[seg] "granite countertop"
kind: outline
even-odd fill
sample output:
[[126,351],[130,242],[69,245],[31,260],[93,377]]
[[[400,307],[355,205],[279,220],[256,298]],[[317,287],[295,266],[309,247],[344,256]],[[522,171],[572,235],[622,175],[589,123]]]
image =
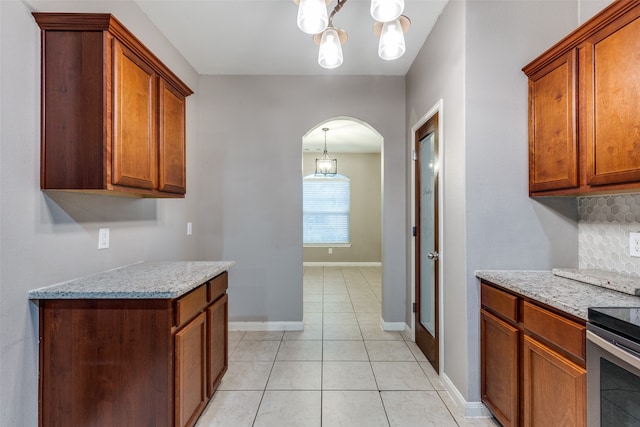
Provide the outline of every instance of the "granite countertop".
[[596,285],[558,276],[551,271],[486,270],[480,270],[475,272],[476,277],[487,281],[524,296],[548,305],[588,321],[588,307],[640,307],[640,297],[631,295]]
[[28,296],[31,300],[48,299],[173,299],[186,293],[212,278],[230,269],[234,262],[230,261],[188,261],[186,262],[142,262],[77,279],[29,291]]

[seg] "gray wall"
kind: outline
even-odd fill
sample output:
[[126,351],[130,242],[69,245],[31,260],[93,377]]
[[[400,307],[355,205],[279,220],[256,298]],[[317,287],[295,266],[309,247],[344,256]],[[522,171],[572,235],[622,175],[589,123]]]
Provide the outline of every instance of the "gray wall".
[[[376,153],[364,153],[360,154],[348,153],[332,153],[330,157],[338,159],[338,173],[350,177],[351,193],[350,220],[350,247],[333,247],[330,255],[326,247],[303,247],[303,262],[343,263],[364,262],[381,262],[381,155]],[[315,160],[319,155],[306,152],[303,156],[303,176],[315,173]]]
[[[37,308],[26,299],[28,290],[142,260],[171,260],[198,259],[198,233],[201,222],[197,208],[198,192],[198,141],[197,137],[198,75],[164,38],[137,7],[125,2],[81,4],[77,1],[64,4],[46,2],[40,10],[77,10],[80,5],[84,11],[111,11],[145,43],[197,93],[187,101],[187,147],[188,193],[186,198],[179,200],[157,200],[65,194],[47,195],[39,190],[40,30],[22,1],[2,0],[0,4],[0,244],[0,426],[37,426],[37,374],[38,364],[37,341]],[[111,248],[97,251],[98,227],[109,227],[111,231]],[[209,241],[209,253],[219,259],[219,242]],[[194,236],[186,237],[186,221],[194,222]]]
[[407,76],[407,127],[414,125],[441,97],[444,101],[443,123],[444,129],[444,167],[442,173],[444,181],[444,243],[441,268],[444,279],[444,372],[468,402],[480,401],[479,348],[479,287],[473,271],[480,269],[547,269],[558,266],[578,266],[577,206],[575,198],[535,199],[528,198],[527,135],[527,80],[521,68],[567,34],[603,6],[603,2],[505,1],[453,1],[448,4]]
[[[222,209],[222,216],[217,226],[212,229],[214,240],[221,234],[223,242],[222,258],[236,261],[229,290],[230,298],[229,316],[231,321],[302,321],[302,161],[302,137],[311,129],[331,117],[346,116],[367,122],[384,137],[383,167],[384,185],[383,190],[383,318],[389,322],[405,322],[406,282],[405,255],[407,227],[405,214],[406,186],[404,175],[406,147],[404,84],[404,77],[345,77],[201,76],[200,81],[200,136],[203,147],[201,161],[212,169],[203,174],[203,188],[215,196]],[[207,248],[208,236],[204,236],[204,258],[214,256],[216,247]]]

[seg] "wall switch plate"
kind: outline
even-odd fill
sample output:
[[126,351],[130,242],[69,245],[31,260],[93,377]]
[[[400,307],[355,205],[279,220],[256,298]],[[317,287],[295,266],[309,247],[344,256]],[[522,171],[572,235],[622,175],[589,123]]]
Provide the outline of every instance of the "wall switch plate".
[[192,234],[192,222],[187,222],[187,236],[193,235]]
[[633,257],[640,257],[640,233],[638,232],[631,232],[630,235],[630,256]]
[[100,228],[99,230],[99,234],[98,249],[105,249],[109,248],[109,233],[110,229],[108,228]]

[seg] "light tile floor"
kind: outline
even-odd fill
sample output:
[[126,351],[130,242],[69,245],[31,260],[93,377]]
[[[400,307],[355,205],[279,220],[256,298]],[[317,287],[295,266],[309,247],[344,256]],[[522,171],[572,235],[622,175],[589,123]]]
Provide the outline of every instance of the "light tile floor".
[[229,332],[229,368],[212,400],[200,418],[197,427],[287,427],[342,427],[498,426],[492,419],[466,419],[441,384],[437,374],[417,346],[402,333],[384,331],[379,327],[381,308],[381,280],[379,267],[306,267],[304,271],[304,331],[288,332]]

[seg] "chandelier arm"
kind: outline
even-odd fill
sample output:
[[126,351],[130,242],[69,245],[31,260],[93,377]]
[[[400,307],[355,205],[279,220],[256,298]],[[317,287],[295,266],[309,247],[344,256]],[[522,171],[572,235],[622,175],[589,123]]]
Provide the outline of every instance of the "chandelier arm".
[[341,10],[341,9],[347,1],[348,0],[338,0],[336,5],[330,15],[328,23],[329,26],[333,26],[332,21],[335,14]]

